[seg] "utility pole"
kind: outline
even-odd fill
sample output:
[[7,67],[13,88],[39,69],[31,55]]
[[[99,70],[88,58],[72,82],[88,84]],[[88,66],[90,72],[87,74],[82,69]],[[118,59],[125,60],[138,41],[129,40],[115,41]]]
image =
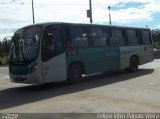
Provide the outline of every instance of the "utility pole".
[[33,25],[35,22],[34,13],[34,9],[33,0],[32,1],[32,13],[33,21]]
[[92,17],[92,4],[91,0],[89,0],[90,13],[90,23],[92,23],[93,22]]
[[111,27],[111,17],[110,10],[111,8],[112,7],[108,6],[109,14],[109,23]]

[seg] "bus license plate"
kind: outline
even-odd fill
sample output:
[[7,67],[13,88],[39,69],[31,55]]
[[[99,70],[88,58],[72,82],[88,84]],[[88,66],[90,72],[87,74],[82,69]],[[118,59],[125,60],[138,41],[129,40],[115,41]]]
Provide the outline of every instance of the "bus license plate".
[[16,75],[15,80],[18,80],[22,79],[22,76],[17,76]]

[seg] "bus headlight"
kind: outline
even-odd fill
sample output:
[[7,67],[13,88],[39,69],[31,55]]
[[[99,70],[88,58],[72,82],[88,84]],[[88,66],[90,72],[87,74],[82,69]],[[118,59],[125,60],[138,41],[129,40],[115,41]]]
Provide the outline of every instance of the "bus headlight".
[[37,62],[36,64],[35,62],[32,66],[33,71],[34,70],[37,70],[38,68]]

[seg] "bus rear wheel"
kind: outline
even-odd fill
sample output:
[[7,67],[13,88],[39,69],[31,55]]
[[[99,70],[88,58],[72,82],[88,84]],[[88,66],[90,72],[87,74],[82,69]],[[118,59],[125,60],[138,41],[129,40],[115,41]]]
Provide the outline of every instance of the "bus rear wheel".
[[138,66],[139,62],[137,57],[133,56],[135,57],[131,57],[130,64],[130,69],[129,67],[130,72],[134,72],[138,71]]
[[80,65],[74,64],[70,66],[68,74],[68,82],[72,84],[74,84],[80,82],[82,78],[82,67]]

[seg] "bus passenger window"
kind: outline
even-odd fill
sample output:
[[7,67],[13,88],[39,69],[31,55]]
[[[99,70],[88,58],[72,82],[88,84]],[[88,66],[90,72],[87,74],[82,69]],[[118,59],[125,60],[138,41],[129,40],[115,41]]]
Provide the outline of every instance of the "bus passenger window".
[[149,45],[147,44],[151,44],[150,33],[150,32],[146,30],[147,31],[142,31],[142,35],[143,43]]
[[45,29],[44,34],[43,40],[42,43],[42,58],[45,62],[46,61],[62,52],[63,50],[61,35],[60,31],[58,29],[54,29],[54,27],[50,26],[49,27]]
[[72,27],[70,27],[69,30],[69,34],[72,41],[69,43],[72,43],[72,46],[79,47],[88,47],[88,34],[85,29],[81,28],[83,27],[78,27],[74,26]]
[[48,33],[46,37],[46,39],[43,45],[44,45],[44,49],[49,50],[53,50],[54,49],[54,45],[53,34],[52,33]]
[[137,30],[135,30],[129,29],[131,30],[127,30],[128,44],[129,45],[138,45],[139,43],[138,37],[136,31]]
[[74,48],[74,45],[72,41],[71,40],[67,40],[67,47],[70,48]]
[[113,30],[112,28],[112,35],[110,39],[110,44],[113,46],[121,46],[125,45],[125,37],[124,37],[121,29],[118,29],[114,28]]
[[51,33],[47,33],[45,41],[43,43],[43,48],[46,49],[51,50],[55,50],[62,49],[62,44],[60,36],[60,33],[58,31],[54,31]]
[[106,29],[102,28],[92,28],[91,30],[93,42],[94,47],[95,46],[106,46],[107,45],[107,41],[106,41],[108,38],[108,34]]

